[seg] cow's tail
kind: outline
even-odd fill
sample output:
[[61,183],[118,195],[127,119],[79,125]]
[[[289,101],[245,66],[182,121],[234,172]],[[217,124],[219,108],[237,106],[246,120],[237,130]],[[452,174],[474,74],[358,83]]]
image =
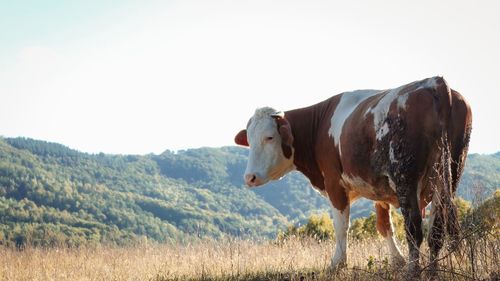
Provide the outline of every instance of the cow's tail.
[[455,249],[459,241],[460,229],[457,211],[456,207],[453,201],[454,193],[453,191],[452,168],[451,141],[448,135],[447,129],[450,125],[452,102],[451,90],[445,80],[441,77],[435,77],[437,83],[436,92],[437,103],[439,107],[438,111],[441,128],[441,136],[439,140],[439,145],[440,157],[437,169],[438,173],[438,179],[432,204],[437,216],[441,218],[439,222],[435,221],[433,222],[443,224],[436,227],[443,227],[449,236],[451,241],[451,247]]
[[442,184],[438,185],[443,189],[439,192],[442,201],[440,210],[444,219],[445,223],[446,230],[451,240],[451,248],[456,248],[459,242],[460,228],[457,209],[453,201],[454,194],[453,189],[452,180],[451,165],[452,157],[451,157],[449,141],[445,133],[443,136],[443,151],[441,155],[443,167],[443,170],[441,175],[442,179]]

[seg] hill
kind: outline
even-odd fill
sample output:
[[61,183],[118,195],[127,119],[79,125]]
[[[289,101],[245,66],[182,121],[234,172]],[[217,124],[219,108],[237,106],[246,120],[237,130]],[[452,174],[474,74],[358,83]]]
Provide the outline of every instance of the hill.
[[[256,189],[248,189],[242,185],[242,174],[246,164],[247,149],[235,147],[193,149],[176,152],[167,151],[159,155],[115,155],[82,153],[59,144],[23,138],[0,138],[0,243],[47,245],[63,244],[76,245],[87,243],[125,243],[146,238],[158,241],[180,240],[195,236],[207,236],[219,237],[226,234],[248,237],[273,237],[279,229],[284,229],[287,224],[303,221],[311,214],[330,210],[330,204],[309,186],[308,181],[300,173],[293,173],[281,180]],[[469,200],[476,194],[463,186],[480,185],[485,196],[489,195],[500,186],[500,153],[492,155],[470,155],[459,192]],[[372,203],[366,200],[355,203],[351,213],[353,218],[368,215],[372,209]]]

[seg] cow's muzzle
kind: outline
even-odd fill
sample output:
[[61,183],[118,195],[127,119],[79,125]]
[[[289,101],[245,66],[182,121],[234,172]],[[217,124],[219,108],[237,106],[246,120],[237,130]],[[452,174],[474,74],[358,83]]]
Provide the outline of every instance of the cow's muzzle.
[[251,173],[247,174],[246,173],[244,177],[246,184],[250,187],[254,187],[262,185],[264,182],[262,179],[255,174]]

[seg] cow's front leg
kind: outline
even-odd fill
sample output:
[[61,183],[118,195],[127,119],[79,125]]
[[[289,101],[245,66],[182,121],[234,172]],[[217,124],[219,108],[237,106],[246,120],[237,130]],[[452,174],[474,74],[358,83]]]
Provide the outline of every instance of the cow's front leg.
[[349,217],[350,207],[348,204],[344,209],[340,210],[333,206],[333,221],[335,233],[336,244],[335,249],[335,253],[332,259],[331,266],[332,269],[336,269],[340,267],[346,266],[347,262],[347,245],[349,224]]
[[350,205],[349,198],[344,188],[340,183],[340,175],[334,174],[325,176],[325,186],[327,195],[333,207],[333,220],[336,243],[335,248],[335,252],[331,261],[331,270],[335,270],[342,266],[347,266],[347,250],[349,222]]

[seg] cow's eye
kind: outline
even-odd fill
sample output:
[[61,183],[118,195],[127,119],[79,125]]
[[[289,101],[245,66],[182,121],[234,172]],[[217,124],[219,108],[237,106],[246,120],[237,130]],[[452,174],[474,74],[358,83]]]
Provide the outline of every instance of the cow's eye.
[[273,140],[273,137],[271,136],[267,137],[266,136],[266,141],[270,141]]

